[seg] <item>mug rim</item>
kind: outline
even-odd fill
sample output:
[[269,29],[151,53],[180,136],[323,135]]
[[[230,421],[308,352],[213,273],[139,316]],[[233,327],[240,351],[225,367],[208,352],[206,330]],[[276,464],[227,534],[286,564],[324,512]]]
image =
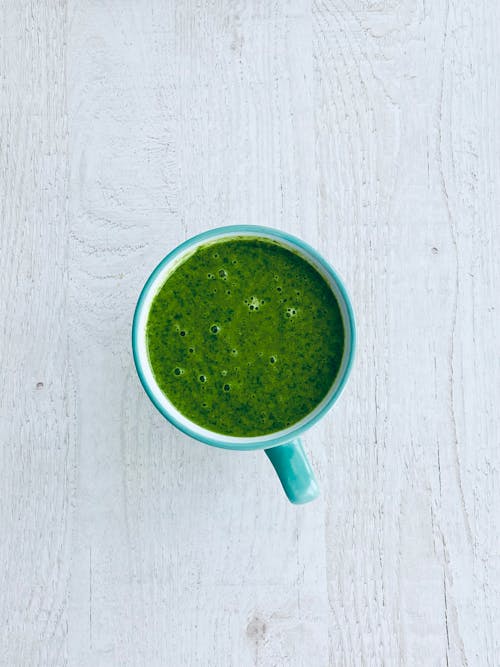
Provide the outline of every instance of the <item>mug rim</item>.
[[[132,350],[135,367],[142,385],[151,402],[167,421],[187,435],[206,444],[226,449],[241,450],[250,450],[265,449],[292,441],[315,424],[326,414],[341,395],[351,371],[355,353],[356,341],[356,329],[353,309],[343,282],[335,269],[311,246],[301,239],[279,229],[260,225],[243,224],[217,227],[197,234],[179,244],[158,263],[149,276],[141,291],[135,308],[132,325]],[[333,280],[340,293],[347,315],[344,327],[349,327],[349,347],[347,360],[342,375],[336,387],[320,410],[311,413],[298,422],[297,428],[290,427],[287,432],[277,431],[277,437],[268,439],[273,433],[246,437],[244,443],[237,443],[244,438],[228,435],[204,429],[214,437],[203,435],[190,428],[189,423],[197,424],[186,418],[187,424],[182,423],[159,402],[155,392],[146,379],[141,356],[139,352],[139,337],[142,331],[138,324],[145,304],[146,298],[159,273],[169,264],[192,247],[216,237],[220,239],[235,234],[250,236],[265,235],[283,241],[302,250],[308,256],[313,258]],[[225,438],[233,438],[234,442],[217,440],[218,435]]]

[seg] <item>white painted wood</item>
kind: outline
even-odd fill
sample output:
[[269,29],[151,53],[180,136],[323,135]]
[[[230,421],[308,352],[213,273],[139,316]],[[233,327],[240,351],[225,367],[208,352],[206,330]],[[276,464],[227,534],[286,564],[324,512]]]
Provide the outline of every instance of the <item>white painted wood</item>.
[[68,135],[64,46],[68,29],[64,8],[52,3],[27,4],[11,3],[3,5],[1,25],[0,166],[0,296],[1,310],[0,343],[1,374],[0,407],[0,665],[62,665],[66,660],[73,509],[77,497],[75,462],[77,430],[76,414],[79,392],[71,367],[68,340],[68,258],[69,222],[67,213]]
[[[422,3],[356,0],[220,2],[22,1],[4,3],[2,25],[0,288],[2,361],[0,477],[0,666],[137,666],[496,665],[500,654],[500,467],[497,407],[500,396],[499,320],[500,90],[499,7],[485,0]],[[264,454],[219,451],[197,444],[172,430],[149,404],[135,376],[130,353],[130,321],[137,295],[148,272],[169,249],[200,230],[233,222],[270,224],[300,235],[327,256],[346,279],[358,314],[359,344],[356,367],[347,390],[330,415],[304,438],[324,490],[320,501],[298,508],[287,503]]]

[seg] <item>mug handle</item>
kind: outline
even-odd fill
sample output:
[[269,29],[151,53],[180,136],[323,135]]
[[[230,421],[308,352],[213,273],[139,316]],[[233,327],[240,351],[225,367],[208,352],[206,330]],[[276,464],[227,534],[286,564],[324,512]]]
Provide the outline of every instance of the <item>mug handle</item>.
[[265,452],[275,469],[285,492],[289,500],[295,504],[303,504],[311,501],[317,498],[319,494],[319,488],[313,471],[304,451],[300,438],[296,438],[289,443],[266,449]]

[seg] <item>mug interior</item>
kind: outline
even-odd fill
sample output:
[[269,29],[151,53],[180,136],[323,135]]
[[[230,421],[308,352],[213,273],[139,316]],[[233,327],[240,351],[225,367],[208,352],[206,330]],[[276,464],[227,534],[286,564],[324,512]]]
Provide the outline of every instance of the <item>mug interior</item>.
[[[337,274],[321,256],[312,248],[299,239],[278,230],[259,226],[241,225],[210,230],[192,238],[180,245],[162,260],[152,273],[141,292],[134,315],[132,337],[134,360],[142,385],[153,403],[163,416],[183,432],[207,444],[233,449],[258,449],[277,445],[290,441],[318,420],[333,404],[340,394],[347,379],[353,359],[355,340],[355,329],[353,312],[346,292]],[[171,273],[201,245],[235,237],[247,238],[253,237],[270,239],[291,250],[313,265],[330,287],[336,298],[340,308],[345,335],[343,356],[338,373],[330,389],[321,402],[306,416],[286,429],[260,436],[246,437],[238,437],[221,434],[202,427],[185,417],[171,402],[158,386],[150,364],[147,346],[146,327],[150,308],[157,293]]]

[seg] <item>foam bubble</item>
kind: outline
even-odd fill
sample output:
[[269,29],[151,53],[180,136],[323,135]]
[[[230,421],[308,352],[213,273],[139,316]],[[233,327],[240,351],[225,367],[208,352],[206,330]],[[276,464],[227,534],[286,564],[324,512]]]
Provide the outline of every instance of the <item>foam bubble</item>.
[[220,331],[220,327],[216,324],[213,324],[210,328],[211,333],[216,334]]
[[255,296],[249,297],[251,298],[244,301],[250,305],[248,306],[250,311],[255,311],[259,310],[259,307],[264,301]]
[[224,384],[223,389],[225,392],[229,392],[230,390],[230,385],[228,384]]
[[180,333],[180,336],[184,337],[186,335],[186,331],[184,330],[182,330],[178,333]]
[[184,370],[182,368],[176,367],[173,372],[174,372],[174,375],[179,376],[183,374],[184,372]]
[[202,375],[199,376],[199,381],[203,383],[207,382],[206,381],[206,376]]
[[225,280],[226,280],[228,275],[226,271],[224,269],[220,269],[218,272],[219,277]]
[[271,356],[270,359],[270,363],[272,364],[276,363],[276,358],[275,356]]

